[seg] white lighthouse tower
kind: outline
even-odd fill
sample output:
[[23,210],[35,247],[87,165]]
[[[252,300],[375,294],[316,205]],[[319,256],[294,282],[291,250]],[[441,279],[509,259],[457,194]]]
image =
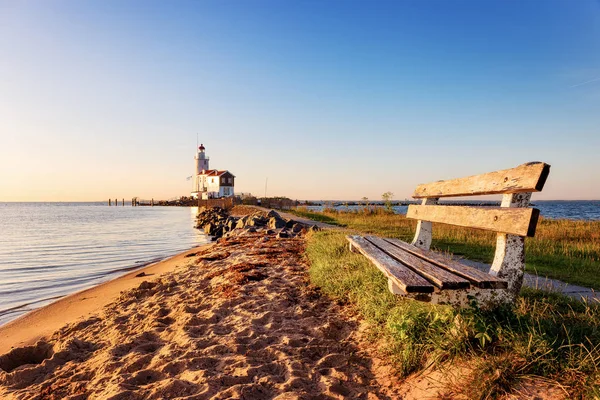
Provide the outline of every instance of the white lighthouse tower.
[[195,157],[196,173],[197,174],[201,174],[203,170],[208,170],[209,168],[209,158],[206,157],[205,152],[205,148],[202,143],[198,149],[198,151]]
[[198,149],[196,154],[194,158],[195,160],[195,169],[193,183],[192,194],[191,192],[192,197],[197,198],[199,197],[199,193],[206,192],[206,183],[204,178],[203,180],[203,176],[208,169],[209,171],[209,159],[205,153],[205,148],[202,143]]

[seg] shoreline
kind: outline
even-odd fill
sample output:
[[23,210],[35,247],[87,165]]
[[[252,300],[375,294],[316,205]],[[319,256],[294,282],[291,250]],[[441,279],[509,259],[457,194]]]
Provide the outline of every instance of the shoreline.
[[[49,399],[70,398],[158,399],[169,398],[225,399],[238,398],[297,400],[305,398],[398,398],[398,387],[389,364],[373,354],[373,345],[353,311],[333,301],[310,283],[304,251],[308,233],[317,230],[282,218],[248,209],[252,215],[239,219],[245,226],[227,232],[216,242],[184,252],[172,258],[56,302],[0,329],[0,343],[6,348],[7,327],[13,329],[12,346],[19,346],[0,358],[0,398],[44,397]],[[290,229],[267,225],[294,225]],[[151,276],[136,277],[142,271]],[[221,225],[224,218],[216,218]]]
[[[7,353],[13,348],[32,345],[39,340],[47,337],[65,325],[98,312],[106,305],[117,300],[122,291],[135,288],[143,281],[154,281],[165,273],[173,271],[178,265],[186,260],[186,255],[190,254],[213,245],[210,241],[164,259],[135,269],[123,275],[83,290],[69,294],[49,304],[29,312],[5,324],[0,326],[0,355]],[[138,276],[143,272],[144,276]]]

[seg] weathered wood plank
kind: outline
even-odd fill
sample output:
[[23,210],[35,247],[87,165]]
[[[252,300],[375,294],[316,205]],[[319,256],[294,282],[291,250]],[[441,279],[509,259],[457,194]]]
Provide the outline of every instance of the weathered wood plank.
[[347,240],[351,243],[351,245],[367,258],[390,279],[392,279],[397,286],[407,293],[433,293],[434,287],[430,282],[407,267],[403,265],[369,242],[361,236],[347,236]]
[[464,206],[410,205],[407,212],[407,218],[415,219],[481,229],[510,234],[533,237],[535,233],[537,222],[539,215],[539,210],[534,208],[471,207]]
[[540,162],[530,162],[511,169],[503,170],[467,177],[418,185],[413,195],[414,198],[465,196],[495,194],[531,192],[537,192],[542,190],[550,170],[550,165]]
[[381,238],[373,236],[366,236],[365,239],[373,244],[383,251],[435,284],[439,289],[464,289],[470,287],[469,281],[435,265],[393,245]]
[[508,285],[506,281],[472,267],[468,266],[436,252],[423,250],[397,239],[384,238],[386,241],[406,251],[452,272],[469,280],[472,286],[484,289],[506,289]]

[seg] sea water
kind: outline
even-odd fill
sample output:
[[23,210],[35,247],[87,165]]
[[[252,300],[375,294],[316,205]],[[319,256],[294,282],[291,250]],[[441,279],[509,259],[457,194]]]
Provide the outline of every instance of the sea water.
[[[600,220],[600,200],[583,200],[575,201],[559,200],[551,201],[545,200],[537,201],[533,200],[533,207],[540,210],[540,214],[543,218],[558,219],[587,220]],[[336,201],[333,206],[326,205],[325,207],[333,208],[337,210],[341,210],[358,211],[366,207],[363,205],[351,205],[345,206],[343,201]],[[406,214],[408,206],[392,206],[394,212],[398,214]],[[306,207],[310,210],[323,211],[324,205],[314,205]],[[483,202],[479,205],[499,206],[499,202]],[[369,207],[383,207],[380,201],[379,203],[369,205]],[[455,203],[460,205],[460,202]]]
[[0,203],[0,325],[5,323],[29,311],[47,304],[67,294],[82,290],[124,274],[131,270],[168,257],[197,245],[208,242],[209,238],[194,227],[196,207],[153,207],[109,206],[104,203]]

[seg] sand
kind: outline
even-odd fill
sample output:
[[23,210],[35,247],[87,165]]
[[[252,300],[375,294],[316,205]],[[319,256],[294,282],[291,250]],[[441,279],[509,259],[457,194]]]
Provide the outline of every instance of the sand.
[[[162,274],[172,271],[178,266],[187,261],[187,255],[198,251],[198,248],[194,248],[162,261],[147,266],[115,279],[65,297],[59,300],[25,315],[0,327],[0,354],[4,354],[13,348],[33,344],[44,336],[48,336],[66,324],[99,312],[106,305],[118,299],[122,291],[137,287],[144,280],[151,280],[156,279]],[[137,277],[143,272],[144,277]]]
[[194,399],[333,399],[337,398],[382,399],[399,398],[391,367],[374,356],[373,346],[362,332],[361,324],[348,308],[332,301],[309,284],[306,263],[303,257],[304,237],[278,238],[260,231],[256,233],[242,231],[239,235],[221,240],[213,246],[189,252],[145,269],[146,277],[135,277],[140,271],[58,301],[0,329],[3,352],[12,346],[19,346],[0,358],[0,398],[71,399],[154,399],[171,398]]

